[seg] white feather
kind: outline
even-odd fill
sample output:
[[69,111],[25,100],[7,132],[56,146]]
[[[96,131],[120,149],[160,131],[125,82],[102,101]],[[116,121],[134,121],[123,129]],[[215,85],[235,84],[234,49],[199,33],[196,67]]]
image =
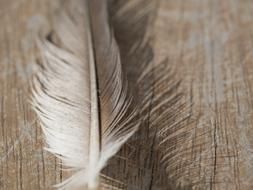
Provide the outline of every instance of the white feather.
[[[126,141],[136,130],[138,126],[138,122],[131,121],[136,111],[129,111],[131,103],[131,99],[128,95],[127,90],[127,85],[122,74],[119,51],[116,42],[113,38],[108,41],[106,33],[102,51],[92,52],[98,45],[93,45],[89,14],[87,8],[87,2],[76,1],[78,6],[83,6],[83,12],[78,9],[77,13],[74,13],[73,18],[78,24],[73,21],[66,14],[62,14],[55,29],[56,33],[60,40],[63,48],[60,48],[50,42],[46,41],[39,43],[42,59],[42,69],[37,75],[34,81],[33,97],[32,104],[40,120],[46,142],[48,146],[47,150],[59,158],[65,166],[73,171],[73,175],[61,183],[56,186],[61,189],[72,189],[78,187],[85,187],[89,189],[97,189],[99,184],[99,175],[109,158],[113,156]],[[104,63],[100,63],[98,59],[95,65],[95,53],[102,58],[105,56]],[[103,68],[103,72],[97,73],[96,67]],[[109,30],[108,23],[104,23],[105,30]],[[99,84],[100,98],[98,96],[98,88],[97,84]],[[102,5],[101,11],[106,11]]]

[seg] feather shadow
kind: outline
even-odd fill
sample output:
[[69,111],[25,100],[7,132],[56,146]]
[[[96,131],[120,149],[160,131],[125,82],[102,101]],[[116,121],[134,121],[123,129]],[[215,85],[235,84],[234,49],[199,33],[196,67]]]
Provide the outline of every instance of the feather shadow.
[[188,140],[190,139],[194,132],[192,123],[195,121],[192,115],[191,109],[192,105],[186,103],[184,92],[176,75],[176,71],[172,71],[169,58],[160,63],[154,62],[153,41],[153,36],[152,29],[156,16],[156,12],[159,7],[158,2],[142,0],[134,1],[115,1],[111,0],[110,15],[112,26],[115,32],[115,36],[120,48],[123,57],[122,61],[123,67],[128,74],[130,83],[135,84],[138,80],[138,89],[134,89],[134,93],[138,103],[141,105],[141,112],[139,116],[142,122],[139,130],[128,142],[122,149],[118,156],[111,160],[109,166],[103,171],[108,175],[125,183],[125,189],[186,189],[191,189],[191,185],[187,184],[178,184],[179,178],[184,178],[192,159],[184,159],[183,155],[187,149],[189,144]]

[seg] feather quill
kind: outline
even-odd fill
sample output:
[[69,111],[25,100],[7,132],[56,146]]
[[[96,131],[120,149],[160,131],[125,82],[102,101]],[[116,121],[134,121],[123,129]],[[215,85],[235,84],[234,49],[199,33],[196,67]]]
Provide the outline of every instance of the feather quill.
[[138,121],[133,120],[137,112],[132,103],[126,79],[123,75],[119,50],[108,22],[107,7],[106,1],[95,0],[91,1],[83,0],[85,1],[75,1],[76,7],[76,12],[69,16],[65,13],[61,14],[60,18],[56,23],[55,32],[61,43],[61,48],[49,41],[44,41],[39,43],[42,59],[42,68],[35,78],[33,86],[33,94],[32,103],[35,111],[40,120],[46,142],[48,146],[47,150],[56,156],[61,159],[62,163],[73,172],[72,176],[56,186],[60,189],[71,189],[79,187],[84,187],[88,189],[97,189],[99,185],[99,175],[109,158],[113,156],[127,140],[138,129]]

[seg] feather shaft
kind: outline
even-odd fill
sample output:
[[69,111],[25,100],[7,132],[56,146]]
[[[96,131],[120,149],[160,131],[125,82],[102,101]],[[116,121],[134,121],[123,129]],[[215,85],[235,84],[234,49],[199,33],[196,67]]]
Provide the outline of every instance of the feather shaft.
[[[95,65],[94,54],[92,50],[93,50],[90,31],[88,32],[88,36],[89,56],[90,69],[91,81],[90,80],[91,88],[91,123],[90,142],[89,157],[89,161],[90,165],[88,170],[91,171],[94,169],[99,161],[100,143],[100,133],[99,135],[100,129],[99,123],[98,95],[97,88],[98,90],[97,83],[97,77]],[[97,189],[98,185],[98,177],[96,176],[92,176],[91,174],[91,178],[92,179],[88,180],[88,188],[91,189]]]

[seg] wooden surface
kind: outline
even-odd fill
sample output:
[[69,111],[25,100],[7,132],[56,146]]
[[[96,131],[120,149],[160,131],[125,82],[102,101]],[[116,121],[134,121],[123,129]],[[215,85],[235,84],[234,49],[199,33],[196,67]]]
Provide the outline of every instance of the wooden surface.
[[[154,23],[148,27],[153,36],[152,44],[154,55],[154,60],[150,67],[158,67],[163,64],[168,70],[168,76],[173,76],[173,81],[181,81],[180,85],[175,88],[185,95],[179,100],[184,102],[185,108],[181,109],[175,104],[170,108],[174,121],[170,124],[171,130],[164,132],[158,127],[165,124],[157,122],[155,111],[159,112],[155,104],[156,96],[162,89],[171,88],[171,84],[164,81],[163,85],[155,83],[150,105],[150,114],[145,122],[147,127],[143,127],[111,161],[103,173],[118,180],[107,179],[115,186],[131,190],[203,189],[232,190],[253,190],[253,152],[252,148],[253,140],[252,124],[253,120],[253,55],[252,51],[253,27],[253,2],[249,0],[160,0]],[[60,1],[32,0],[0,0],[0,152],[0,189],[7,190],[16,190],[52,189],[52,185],[61,181],[64,176],[57,160],[43,149],[41,130],[29,105],[29,81],[36,70],[36,64],[37,51],[35,45],[35,35],[46,35],[50,30],[54,13],[60,6]],[[159,77],[159,69],[154,69],[154,78]],[[173,114],[180,111],[184,113]],[[173,74],[169,73],[171,69]]]

